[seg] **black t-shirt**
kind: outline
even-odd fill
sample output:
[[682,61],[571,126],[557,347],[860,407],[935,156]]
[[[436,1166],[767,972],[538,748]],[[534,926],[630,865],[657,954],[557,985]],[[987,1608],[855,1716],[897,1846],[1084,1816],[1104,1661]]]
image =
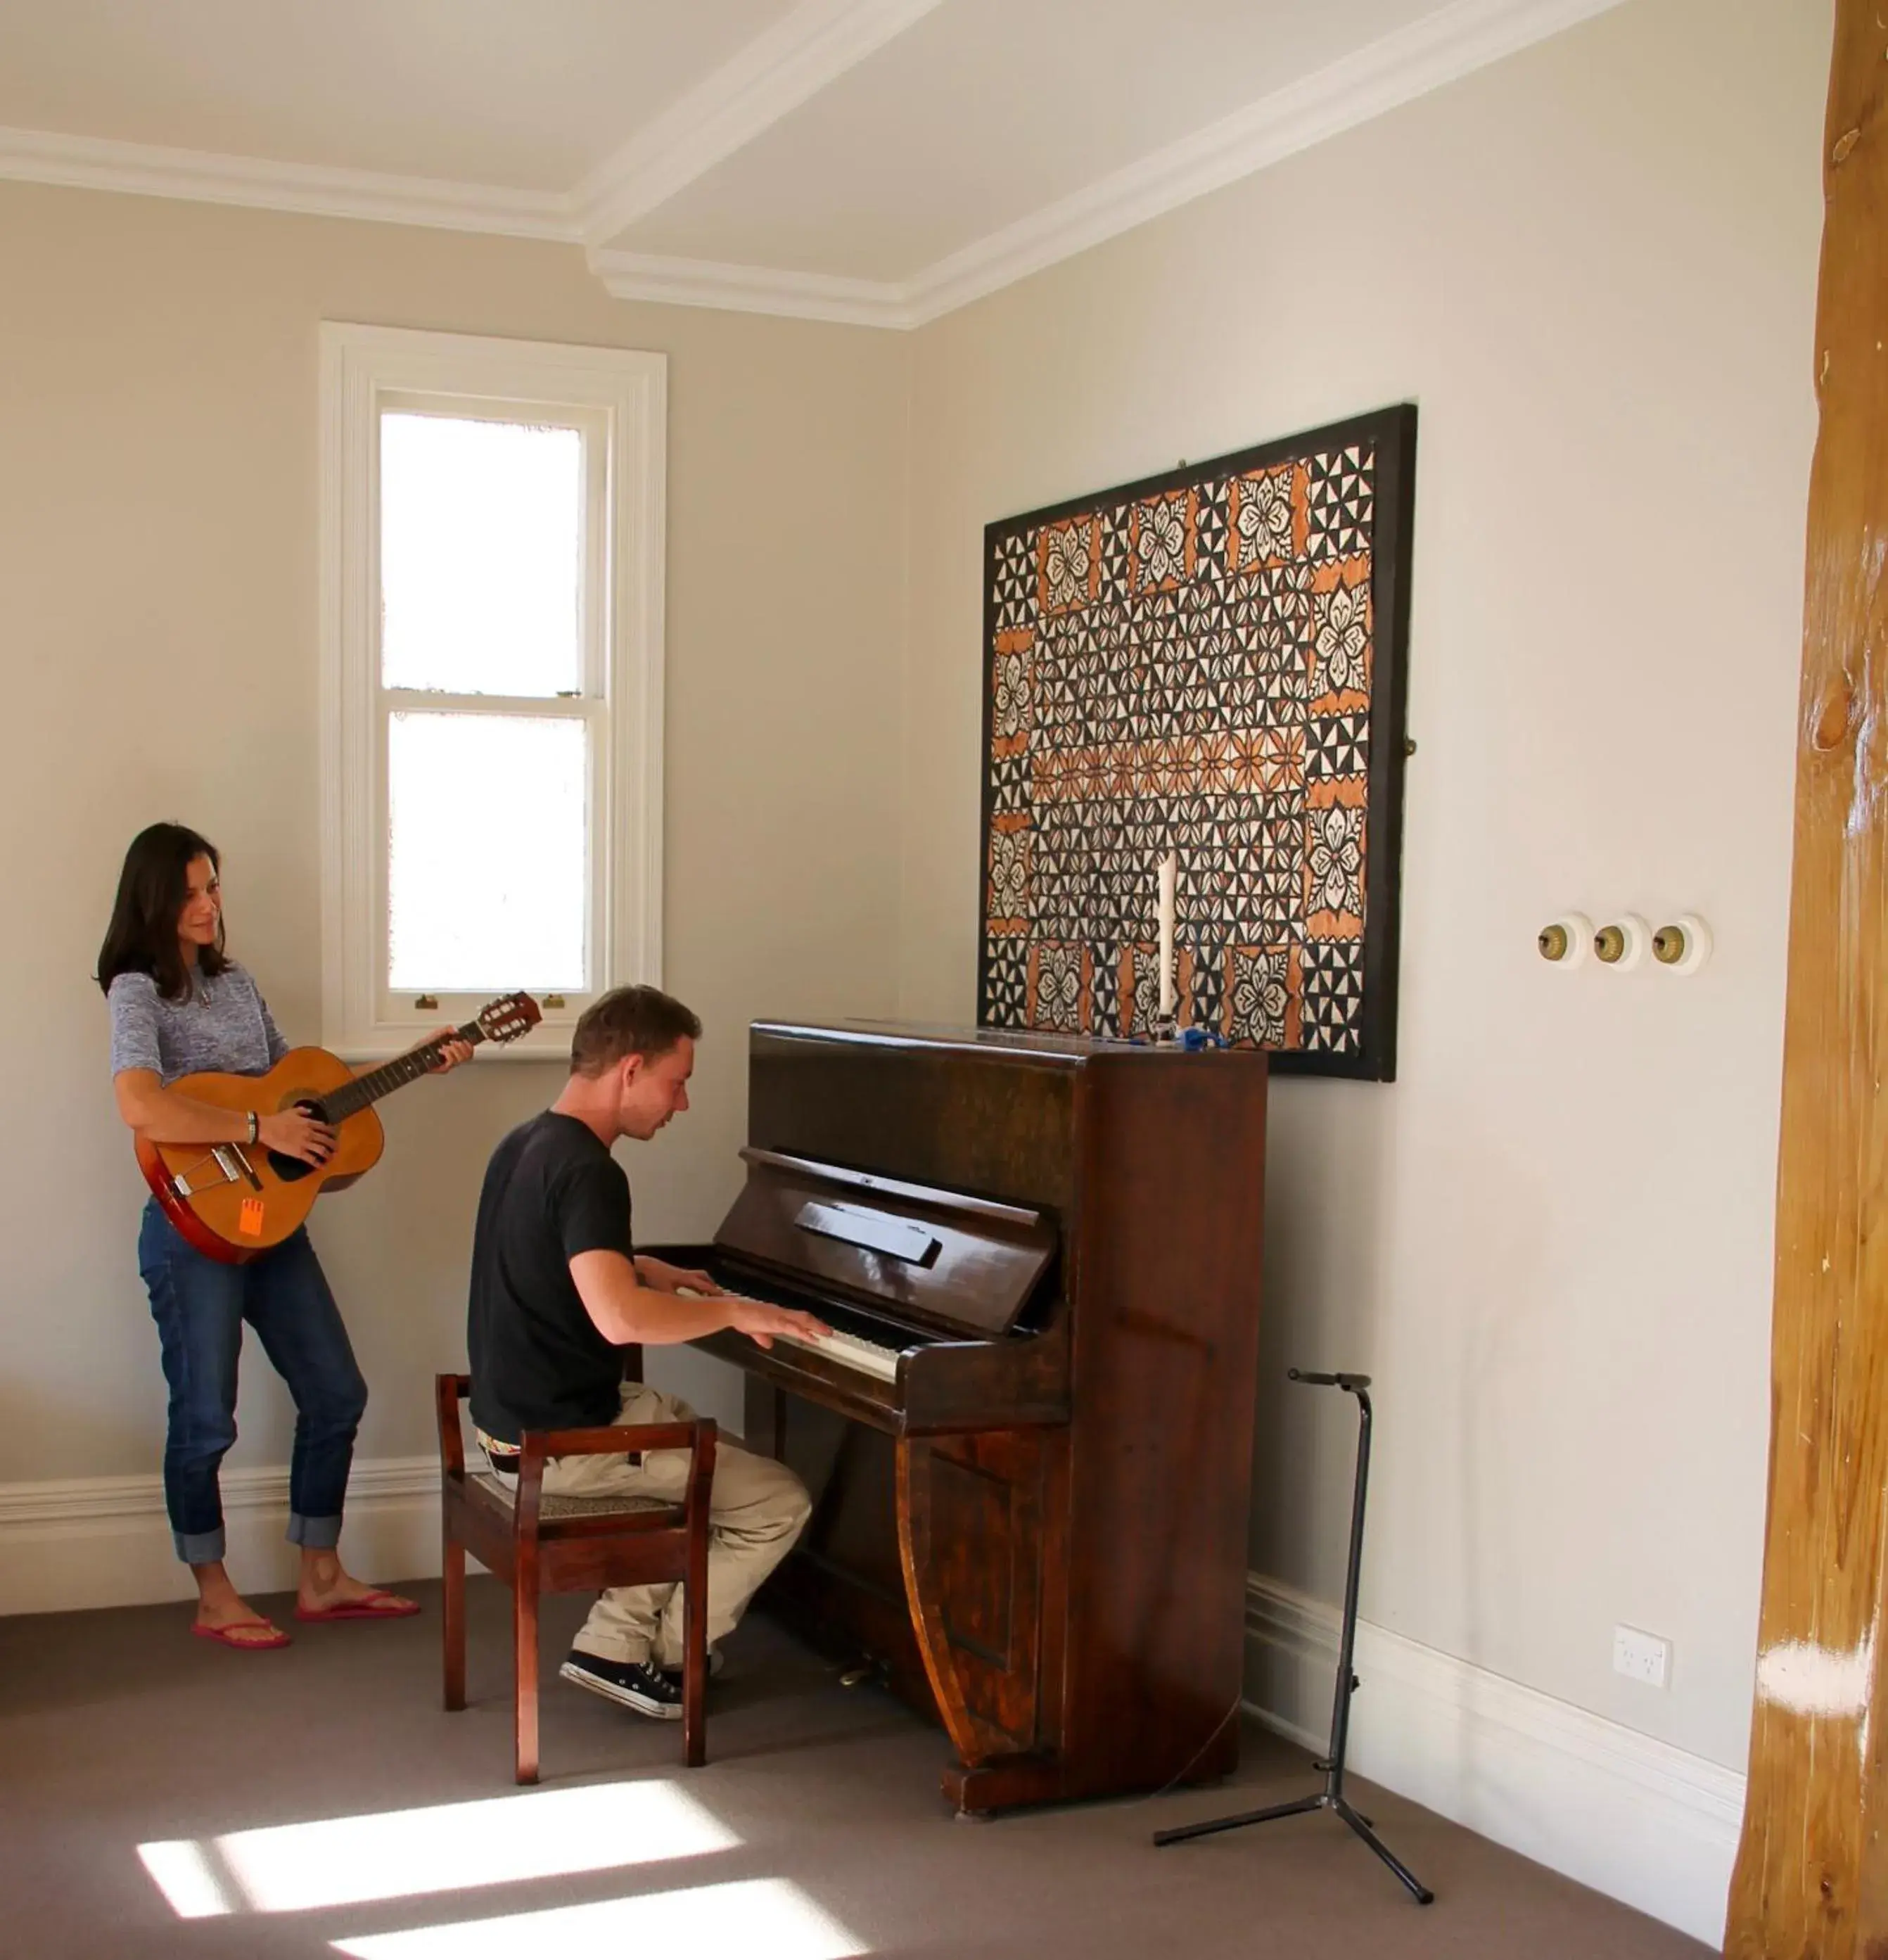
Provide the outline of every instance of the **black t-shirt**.
[[631,1194],[628,1179],[607,1148],[583,1122],[548,1110],[511,1131],[492,1154],[482,1192],[472,1253],[468,1331],[473,1421],[497,1440],[516,1444],[523,1430],[593,1427],[615,1422],[619,1411],[623,1356],[590,1320],[569,1271],[569,1259],[582,1252],[603,1249],[632,1255]]

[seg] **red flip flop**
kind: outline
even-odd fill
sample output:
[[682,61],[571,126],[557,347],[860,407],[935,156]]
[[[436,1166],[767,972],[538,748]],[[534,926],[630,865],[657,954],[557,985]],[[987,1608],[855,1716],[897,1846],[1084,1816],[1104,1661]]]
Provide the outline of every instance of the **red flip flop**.
[[374,1589],[360,1599],[332,1607],[311,1610],[297,1605],[296,1619],[308,1623],[357,1620],[387,1620],[411,1616],[421,1610],[417,1602],[401,1599],[380,1589]]
[[[267,1651],[291,1645],[291,1637],[262,1618],[249,1618],[216,1626],[194,1622],[191,1630],[194,1635],[210,1640],[237,1650]],[[269,1628],[274,1637],[262,1640],[238,1640],[230,1637],[240,1631],[258,1628]]]

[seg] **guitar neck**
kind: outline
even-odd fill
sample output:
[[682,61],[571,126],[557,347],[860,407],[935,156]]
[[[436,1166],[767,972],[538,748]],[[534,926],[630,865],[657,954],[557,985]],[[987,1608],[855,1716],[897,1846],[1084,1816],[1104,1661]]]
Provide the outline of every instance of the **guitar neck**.
[[488,1039],[475,1020],[436,1037],[375,1069],[355,1077],[338,1091],[322,1098],[326,1114],[331,1122],[339,1122],[367,1107],[385,1096],[429,1073],[447,1044],[456,1039],[475,1045]]

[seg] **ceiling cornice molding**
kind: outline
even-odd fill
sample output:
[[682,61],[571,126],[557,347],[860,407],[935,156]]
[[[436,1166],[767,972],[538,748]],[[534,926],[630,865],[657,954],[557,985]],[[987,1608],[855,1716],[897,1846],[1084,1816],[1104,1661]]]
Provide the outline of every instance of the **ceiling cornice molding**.
[[1455,0],[1454,3],[936,262],[907,280],[877,282],[619,252],[592,254],[593,265],[615,296],[901,329],[917,327],[1618,5],[1622,0]]
[[802,3],[644,127],[626,145],[580,183],[573,194],[588,244],[599,249],[635,220],[655,210],[718,164],[736,153],[941,4],[939,0],[802,0]]
[[736,310],[885,329],[905,329],[918,324],[908,285],[834,275],[606,250],[593,250],[588,254],[590,268],[612,296],[620,299]]
[[599,172],[570,192],[552,193],[243,158],[47,132],[0,128],[0,177],[313,215],[586,244],[591,269],[614,297],[898,329],[919,326],[1621,4],[1621,0],[1460,0],[940,259],[906,280],[887,281],[635,253],[602,243],[628,221],[615,214],[653,208],[930,11],[940,0],[807,0],[654,123]]
[[0,128],[0,178],[339,218],[573,242],[580,235],[569,195],[227,155],[53,132]]
[[1620,4],[1622,0],[1455,0],[1455,4],[1375,43],[932,264],[899,288],[914,325],[921,325],[1430,92]]

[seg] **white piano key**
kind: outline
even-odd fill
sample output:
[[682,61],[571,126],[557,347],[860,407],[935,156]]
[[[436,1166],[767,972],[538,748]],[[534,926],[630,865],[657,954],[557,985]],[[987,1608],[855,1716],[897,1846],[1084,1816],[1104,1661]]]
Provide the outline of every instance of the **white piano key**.
[[[825,1354],[830,1359],[888,1383],[895,1383],[899,1352],[835,1328],[823,1338],[808,1338],[787,1333],[776,1333],[774,1339]],[[679,1287],[675,1290],[678,1297],[694,1300],[705,1297],[693,1288]]]
[[823,1354],[838,1363],[890,1383],[896,1382],[898,1352],[836,1329],[823,1338],[806,1338],[791,1334],[777,1334],[774,1339]]

